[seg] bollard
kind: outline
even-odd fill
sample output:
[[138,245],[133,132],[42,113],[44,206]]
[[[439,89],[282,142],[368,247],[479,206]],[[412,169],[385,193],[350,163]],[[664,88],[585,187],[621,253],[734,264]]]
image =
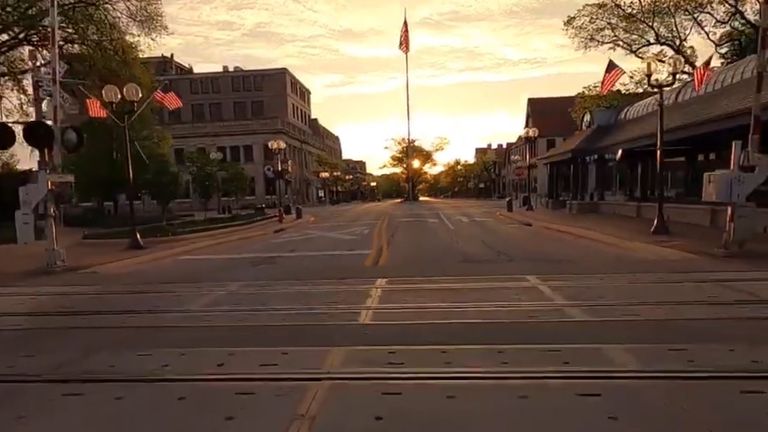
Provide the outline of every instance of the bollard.
[[283,210],[282,208],[278,208],[278,222],[282,224],[284,221],[284,215]]
[[303,218],[303,211],[302,207],[298,206],[296,206],[295,211],[295,218],[298,220]]
[[514,206],[514,201],[512,197],[506,199],[506,206],[507,212],[513,212]]

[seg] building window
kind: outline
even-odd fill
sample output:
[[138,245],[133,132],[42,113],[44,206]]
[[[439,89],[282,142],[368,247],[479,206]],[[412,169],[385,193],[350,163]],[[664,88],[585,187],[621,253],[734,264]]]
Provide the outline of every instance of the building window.
[[221,86],[220,79],[218,78],[212,78],[211,81],[212,93],[216,94],[221,93]]
[[240,150],[241,150],[240,146],[231,146],[229,147],[230,155],[230,161],[233,162],[237,163],[241,162],[241,155]]
[[251,177],[249,178],[248,191],[248,196],[255,196],[256,194],[256,184],[255,177]]
[[254,76],[253,78],[253,82],[254,90],[257,91],[263,91],[263,77],[261,76]]
[[547,151],[548,151],[556,147],[556,139],[554,138],[547,138],[546,143],[546,147]]
[[193,121],[198,122],[202,122],[206,120],[205,115],[205,108],[204,104],[192,104],[192,113]]
[[176,110],[168,112],[168,123],[180,123],[182,122],[182,118],[181,114],[182,112],[181,108]]
[[254,162],[254,158],[253,145],[244,145],[243,147],[242,145],[243,153],[243,161],[247,163],[251,163]]
[[235,101],[233,104],[233,108],[234,116],[235,120],[243,120],[247,119],[247,107],[246,102],[242,101]]
[[253,91],[253,85],[252,76],[248,75],[249,76],[243,76],[243,90],[247,92]]
[[251,117],[254,118],[259,118],[264,116],[265,112],[265,105],[263,100],[259,100],[255,101],[251,101]]
[[210,92],[210,80],[208,79],[202,79],[201,82],[201,93],[204,94],[209,94]]
[[226,162],[228,160],[227,157],[227,147],[223,146],[217,146],[216,149],[217,152],[222,154],[223,156],[222,161]]
[[199,94],[200,92],[200,84],[199,80],[195,79],[190,79],[189,81],[190,89],[190,93],[193,94]]
[[174,157],[174,161],[176,165],[181,166],[185,165],[185,152],[184,148],[180,147],[175,147],[173,150]]
[[223,117],[222,116],[222,104],[220,103],[212,103],[210,104],[209,105],[209,115],[210,121],[222,121]]
[[242,77],[240,76],[233,76],[235,77],[231,77],[231,81],[232,91],[235,92],[240,92],[242,89]]

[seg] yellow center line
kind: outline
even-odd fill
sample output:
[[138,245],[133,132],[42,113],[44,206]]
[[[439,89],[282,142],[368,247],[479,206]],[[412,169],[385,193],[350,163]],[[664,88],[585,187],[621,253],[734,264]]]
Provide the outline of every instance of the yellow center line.
[[[329,390],[331,383],[326,380],[310,385],[295,412],[295,417],[288,428],[288,432],[309,432],[312,427]],[[335,347],[330,349],[323,363],[323,370],[327,373],[331,373],[340,366],[346,353],[347,348]]]
[[363,264],[368,267],[375,266],[379,257],[379,249],[381,241],[382,228],[385,222],[385,218],[380,219],[375,228],[373,233],[372,240],[371,251]]
[[386,264],[388,259],[389,253],[389,246],[388,225],[389,217],[385,215],[382,231],[382,252],[378,264],[380,266]]
[[375,284],[371,289],[370,293],[366,301],[363,309],[361,310],[358,322],[365,324],[370,323],[375,309],[379,302],[381,295],[381,288],[386,285],[387,279],[382,278],[377,280]]

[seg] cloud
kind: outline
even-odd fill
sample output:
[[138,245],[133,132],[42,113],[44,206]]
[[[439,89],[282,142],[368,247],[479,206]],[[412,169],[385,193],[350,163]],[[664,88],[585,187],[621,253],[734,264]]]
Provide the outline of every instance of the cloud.
[[562,20],[585,0],[403,0],[398,3],[373,0],[165,0],[166,12],[172,33],[157,48],[167,54],[172,51],[180,61],[193,64],[197,71],[215,70],[224,65],[239,65],[245,68],[289,67],[312,90],[314,115],[339,134],[349,154],[368,153],[382,155],[382,149],[362,138],[365,130],[380,130],[378,140],[397,135],[396,121],[403,113],[404,59],[397,46],[403,17],[403,7],[407,6],[411,35],[410,76],[413,95],[420,105],[423,134],[434,136],[445,135],[440,129],[451,128],[462,143],[455,146],[470,155],[472,146],[484,144],[487,139],[516,131],[521,125],[492,127],[488,124],[507,123],[522,118],[526,96],[573,94],[587,83],[599,79],[606,57],[577,53],[562,32]]

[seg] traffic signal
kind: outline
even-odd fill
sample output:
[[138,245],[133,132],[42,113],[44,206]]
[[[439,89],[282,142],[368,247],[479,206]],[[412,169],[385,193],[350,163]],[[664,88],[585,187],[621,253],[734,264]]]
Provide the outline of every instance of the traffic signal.
[[75,126],[70,126],[62,129],[61,134],[61,144],[64,149],[70,154],[75,153],[81,149],[85,143],[85,137],[82,131],[79,127]]
[[22,130],[22,135],[26,143],[37,150],[42,154],[48,150],[52,150],[55,138],[55,134],[53,128],[47,122],[37,120],[35,121],[31,121],[25,124]]
[[[22,128],[22,137],[27,144],[37,150],[42,154],[53,149],[55,138],[54,128],[45,121],[36,120],[25,123]],[[85,137],[81,128],[77,126],[66,126],[61,129],[60,140],[61,146],[70,154],[75,153],[81,149],[85,142]],[[15,132],[9,123],[0,122],[0,151],[10,150],[15,143],[17,137]]]

